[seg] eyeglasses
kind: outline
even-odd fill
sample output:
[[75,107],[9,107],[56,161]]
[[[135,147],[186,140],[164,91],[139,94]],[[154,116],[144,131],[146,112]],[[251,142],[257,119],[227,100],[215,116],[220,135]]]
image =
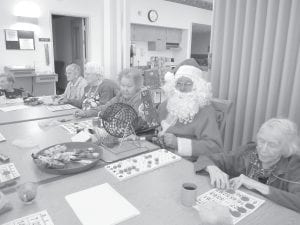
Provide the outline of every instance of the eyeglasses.
[[270,142],[269,140],[269,142],[263,139],[258,139],[257,141],[257,145],[258,147],[262,147],[267,146],[271,148],[278,148],[282,145],[281,144],[280,142]]
[[193,86],[193,83],[191,82],[177,82],[176,85],[177,88],[182,87],[189,87]]

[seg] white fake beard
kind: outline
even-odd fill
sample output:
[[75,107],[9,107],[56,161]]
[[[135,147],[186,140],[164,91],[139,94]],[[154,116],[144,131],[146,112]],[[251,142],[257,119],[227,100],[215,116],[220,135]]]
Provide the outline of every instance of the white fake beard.
[[169,98],[167,104],[167,111],[172,115],[178,117],[179,122],[186,124],[192,122],[194,118],[194,116],[198,113],[200,106],[199,100],[197,100],[196,94],[192,91],[193,92],[184,93],[177,90],[174,90],[174,94],[170,97]]

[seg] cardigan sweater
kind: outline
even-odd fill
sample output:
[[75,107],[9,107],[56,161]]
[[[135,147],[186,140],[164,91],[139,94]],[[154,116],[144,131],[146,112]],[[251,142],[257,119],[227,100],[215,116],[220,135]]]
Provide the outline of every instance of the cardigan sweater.
[[[294,155],[288,158],[281,158],[279,162],[277,163],[275,168],[270,175],[268,183],[270,190],[269,194],[263,196],[281,205],[296,211],[300,213],[300,156]],[[220,153],[207,156],[200,156],[194,166],[195,172],[199,172],[204,171],[205,168],[210,165],[215,165],[231,177],[236,177],[243,174],[254,179],[256,177],[252,177],[253,173],[253,168],[255,166],[253,159],[257,155],[255,142],[241,147],[237,151],[233,151],[229,153]]]

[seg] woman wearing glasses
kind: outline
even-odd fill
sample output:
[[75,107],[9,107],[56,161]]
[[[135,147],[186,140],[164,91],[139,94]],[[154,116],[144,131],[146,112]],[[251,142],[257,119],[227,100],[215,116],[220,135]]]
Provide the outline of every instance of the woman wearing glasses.
[[211,184],[217,188],[226,189],[230,188],[237,189],[242,186],[255,190],[276,203],[294,210],[300,213],[300,161],[299,140],[297,126],[289,120],[285,119],[279,119],[275,118],[267,121],[262,125],[257,134],[257,144],[253,143],[242,147],[239,151],[235,151],[228,153],[221,153],[208,156],[204,156],[200,157],[195,164],[195,172],[199,172],[204,171],[208,172],[210,176]]

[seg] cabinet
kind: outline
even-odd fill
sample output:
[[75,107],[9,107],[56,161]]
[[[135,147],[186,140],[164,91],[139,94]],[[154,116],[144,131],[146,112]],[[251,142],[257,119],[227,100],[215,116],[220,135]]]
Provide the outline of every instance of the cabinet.
[[134,24],[132,25],[131,26],[131,40],[134,41],[155,41],[156,39],[156,34],[155,29],[154,29],[150,26],[138,25]]
[[158,40],[162,40],[163,42],[176,43],[180,43],[181,41],[182,32],[180,29],[170,28],[151,26],[142,25],[136,24],[132,24],[131,27],[131,40],[134,41],[144,41],[149,42],[147,41],[153,42]]
[[51,95],[55,95],[56,93],[56,82],[58,79],[58,78],[56,74],[37,74],[33,79],[33,95],[36,96]]
[[166,42],[169,43],[179,43],[181,42],[182,32],[180,29],[168,28],[166,30]]
[[158,39],[155,41],[149,41],[148,44],[148,50],[151,51],[162,51],[166,50],[166,40]]
[[15,82],[14,86],[17,88],[22,88],[29,93],[34,96],[53,95],[57,94],[56,93],[56,88],[57,74],[36,74],[34,69],[27,69],[29,68],[19,69],[11,68],[7,67],[8,71],[13,74],[15,78]]

